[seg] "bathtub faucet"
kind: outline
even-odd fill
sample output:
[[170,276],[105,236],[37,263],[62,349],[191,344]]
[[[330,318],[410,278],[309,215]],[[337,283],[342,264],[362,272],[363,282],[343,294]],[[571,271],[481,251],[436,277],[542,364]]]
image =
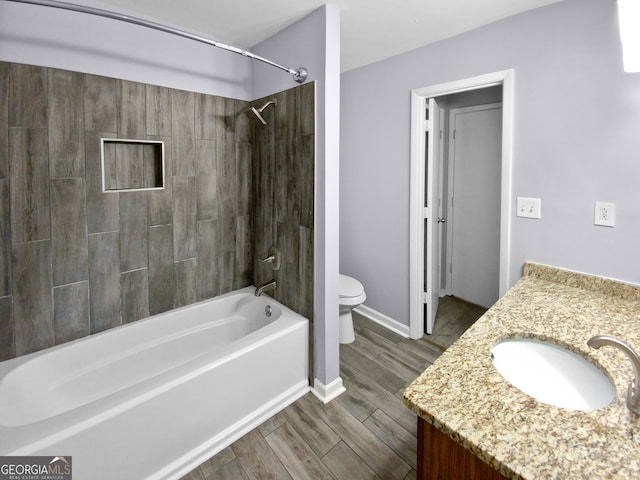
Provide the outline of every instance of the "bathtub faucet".
[[271,245],[268,250],[266,258],[258,258],[258,261],[262,263],[269,263],[274,271],[280,270],[281,260],[281,256],[279,251],[275,245]]
[[276,282],[277,281],[273,280],[271,281],[266,283],[258,287],[256,287],[255,292],[255,296],[260,296],[267,291],[275,290],[276,286]]
[[634,375],[633,379],[629,383],[626,400],[627,406],[631,412],[640,415],[640,358],[636,352],[626,343],[614,337],[602,335],[598,335],[588,340],[587,345],[597,349],[605,345],[615,347],[624,352],[632,363]]

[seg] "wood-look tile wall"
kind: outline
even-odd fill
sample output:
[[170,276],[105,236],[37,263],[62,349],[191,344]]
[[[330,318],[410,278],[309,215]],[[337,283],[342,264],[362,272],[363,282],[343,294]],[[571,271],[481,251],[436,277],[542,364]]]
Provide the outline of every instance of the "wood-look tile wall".
[[[253,192],[251,132],[253,125],[242,111],[249,105],[245,102],[116,79],[35,66],[0,62],[0,360],[8,359],[246,286],[253,282]],[[165,142],[166,190],[139,192],[101,193],[100,137],[161,140]]]
[[[258,108],[274,98],[278,105],[267,107],[262,114],[268,124],[264,127],[259,121],[254,122],[253,158],[254,162],[254,190],[255,248],[254,279],[257,286],[275,278],[277,285],[275,292],[271,293],[276,299],[309,319],[313,321],[313,257],[315,142],[315,84],[309,83],[251,103]],[[275,245],[281,253],[282,263],[280,270],[274,272],[269,264],[259,263],[256,259],[265,257],[270,245]]]

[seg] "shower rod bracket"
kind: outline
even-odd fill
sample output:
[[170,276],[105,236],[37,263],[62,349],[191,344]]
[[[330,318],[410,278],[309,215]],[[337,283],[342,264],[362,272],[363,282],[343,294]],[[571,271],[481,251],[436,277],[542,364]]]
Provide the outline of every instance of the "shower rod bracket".
[[295,82],[299,83],[303,83],[306,79],[308,75],[308,70],[304,67],[299,67],[296,71],[292,73],[292,77]]
[[287,72],[292,75],[293,80],[298,83],[303,83],[306,79],[308,75],[307,69],[303,67],[295,69],[284,66],[243,49],[222,43],[201,35],[192,33],[143,19],[107,10],[55,0],[4,0],[11,2],[29,4],[49,7],[78,12],[121,21],[149,28],[207,44],[234,53],[262,62]]

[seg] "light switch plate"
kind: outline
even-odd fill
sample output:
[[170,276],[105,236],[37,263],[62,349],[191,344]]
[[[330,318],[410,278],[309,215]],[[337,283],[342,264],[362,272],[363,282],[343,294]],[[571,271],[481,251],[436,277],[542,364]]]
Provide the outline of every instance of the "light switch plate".
[[519,217],[541,219],[541,198],[517,197],[516,208],[516,215]]

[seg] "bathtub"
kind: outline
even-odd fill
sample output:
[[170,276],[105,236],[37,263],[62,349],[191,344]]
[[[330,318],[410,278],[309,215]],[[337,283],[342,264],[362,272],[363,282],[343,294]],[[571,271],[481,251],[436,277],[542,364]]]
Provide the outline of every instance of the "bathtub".
[[74,480],[177,479],[309,391],[308,372],[308,321],[267,296],[255,297],[251,286],[238,291],[142,320],[98,334],[0,363],[0,456],[42,455],[47,456],[71,456]]

